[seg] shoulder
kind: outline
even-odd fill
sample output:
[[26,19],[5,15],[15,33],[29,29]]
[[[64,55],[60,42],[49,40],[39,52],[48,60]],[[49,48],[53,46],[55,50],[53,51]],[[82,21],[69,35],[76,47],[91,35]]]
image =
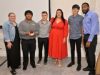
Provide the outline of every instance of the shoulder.
[[72,19],[73,16],[72,15],[68,17],[68,20]]
[[53,22],[55,18],[53,16],[50,20],[51,24]]
[[9,24],[9,21],[7,21],[3,23],[3,26],[9,26],[10,22]]
[[92,18],[94,16],[98,17],[98,14],[94,11],[89,11],[89,14]]
[[37,23],[39,25],[42,23],[40,19]]
[[33,19],[32,23],[36,25],[37,24]]
[[66,19],[65,18],[65,23],[68,24],[68,20]]
[[68,19],[72,18],[72,15],[68,17]]
[[79,17],[83,18],[83,16],[79,14]]
[[25,20],[24,20],[20,22],[19,25],[23,25],[24,22],[25,24]]
[[48,21],[46,22],[50,25],[51,24],[50,21]]
[[79,18],[82,20],[85,18],[81,15],[79,15]]

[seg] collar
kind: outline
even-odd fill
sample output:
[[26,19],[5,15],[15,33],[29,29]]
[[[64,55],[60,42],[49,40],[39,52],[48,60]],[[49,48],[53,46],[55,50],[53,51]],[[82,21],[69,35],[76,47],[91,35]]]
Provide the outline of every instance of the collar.
[[[41,24],[44,24],[42,19],[41,21],[40,19]],[[48,22],[48,20],[46,20],[45,23],[46,25]]]
[[8,20],[8,24],[14,26],[16,26],[17,24],[15,21],[16,25],[12,25],[14,24],[12,22]]
[[80,15],[78,13],[76,16],[72,15],[72,17],[76,17]]
[[85,13],[85,16],[88,16],[91,12],[92,11],[88,11],[86,15]]
[[28,23],[34,22],[32,21],[34,20],[30,20],[30,21],[25,19],[24,21]]

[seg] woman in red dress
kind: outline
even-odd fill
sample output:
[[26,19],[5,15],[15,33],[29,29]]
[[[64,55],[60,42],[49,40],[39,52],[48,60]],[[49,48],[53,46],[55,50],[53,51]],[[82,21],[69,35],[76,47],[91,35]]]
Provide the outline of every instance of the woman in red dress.
[[63,11],[61,9],[57,9],[55,18],[52,18],[50,22],[51,22],[51,28],[49,38],[49,57],[50,57],[56,60],[56,64],[59,66],[61,66],[61,60],[67,57],[68,53],[67,55],[67,43],[68,29],[68,25],[67,20],[64,19],[63,15]]

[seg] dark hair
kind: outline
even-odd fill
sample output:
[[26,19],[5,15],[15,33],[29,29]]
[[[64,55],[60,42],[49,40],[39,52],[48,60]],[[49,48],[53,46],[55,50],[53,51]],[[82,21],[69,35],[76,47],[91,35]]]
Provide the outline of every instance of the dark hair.
[[15,14],[14,12],[10,12],[9,14],[8,12],[8,17],[12,14],[16,15]]
[[31,14],[33,17],[33,12],[30,10],[26,10],[24,15],[26,16],[27,14]]
[[42,14],[48,14],[47,11],[42,11]]
[[83,6],[85,3],[89,8],[89,3],[85,2],[81,5]]
[[80,7],[80,6],[76,4],[72,6],[72,9],[77,8],[79,11]]
[[[61,11],[62,16],[61,17],[62,20],[65,25],[65,22],[64,15],[62,9],[57,9],[56,12],[59,11]],[[52,23],[52,25],[55,21],[57,17],[57,12],[56,15]]]

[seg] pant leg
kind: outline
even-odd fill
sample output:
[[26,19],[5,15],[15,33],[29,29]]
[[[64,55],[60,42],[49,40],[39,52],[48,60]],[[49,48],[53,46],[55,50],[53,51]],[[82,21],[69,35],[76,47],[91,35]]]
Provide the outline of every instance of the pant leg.
[[71,54],[71,62],[73,62],[74,64],[75,60],[75,40],[71,39],[70,38],[70,42]]
[[42,54],[43,44],[43,38],[38,38],[38,46],[39,52],[38,57],[39,55],[39,60],[43,59],[42,58]]
[[82,38],[80,38],[76,40],[76,44],[77,54],[77,61],[78,65],[81,65],[81,46]]
[[86,55],[85,53],[87,63],[87,67],[89,67],[89,63],[88,54],[89,56],[88,48],[86,46],[87,39],[84,39],[84,47],[85,51]]
[[85,36],[84,40],[84,44],[86,53],[86,55],[88,66],[88,67],[91,69],[89,70],[94,72],[95,68],[94,70],[95,66],[95,54],[97,42],[97,36],[94,36],[92,43],[91,41],[91,45],[88,49],[86,46],[86,43],[88,39],[89,35],[83,35]]
[[29,41],[30,43],[29,42],[30,47],[29,45],[30,49],[29,47],[30,51],[29,49],[30,55],[30,63],[31,65],[35,65],[35,57],[36,45],[36,39],[33,39]]
[[8,68],[12,66],[10,65],[11,63],[10,56],[11,52],[10,54],[11,50],[7,48],[7,42],[3,42],[5,43],[6,52],[7,56],[7,66]]
[[88,48],[89,56],[88,54],[89,63],[90,71],[93,71],[94,73],[95,69],[95,63],[96,59],[95,61],[95,55],[97,43],[97,36],[94,36],[93,41],[92,40],[91,45],[89,49]]
[[29,59],[28,58],[28,41],[26,40],[22,40],[21,42],[22,46],[23,56],[23,66],[26,67],[27,67]]
[[49,42],[48,38],[45,38],[44,41],[44,62],[47,62],[48,58],[48,46]]

